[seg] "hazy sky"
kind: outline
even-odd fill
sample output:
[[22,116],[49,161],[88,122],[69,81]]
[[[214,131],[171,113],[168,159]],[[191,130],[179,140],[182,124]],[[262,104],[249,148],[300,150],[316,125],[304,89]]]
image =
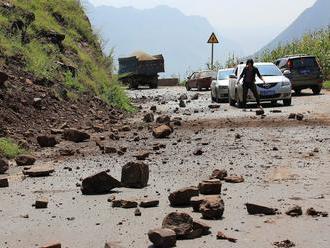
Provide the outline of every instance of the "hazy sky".
[[215,28],[220,32],[219,37],[222,34],[240,44],[247,54],[257,50],[267,43],[285,28],[303,11],[314,4],[317,0],[202,0],[204,1],[196,0],[90,0],[93,4],[98,5],[106,4],[117,7],[130,6],[142,9],[145,8],[151,8],[158,5],[168,5],[179,9],[184,13],[188,15],[198,15],[206,17]]

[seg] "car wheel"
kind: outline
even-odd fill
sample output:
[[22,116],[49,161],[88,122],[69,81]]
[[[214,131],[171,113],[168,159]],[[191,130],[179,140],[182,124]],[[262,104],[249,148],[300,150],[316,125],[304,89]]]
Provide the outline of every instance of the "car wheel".
[[296,95],[301,95],[301,89],[296,89],[294,90]]
[[202,88],[198,83],[197,86],[198,91],[202,91]]
[[292,98],[288,99],[284,99],[283,102],[284,106],[291,106],[292,102]]
[[188,91],[192,90],[191,89],[188,83],[186,85],[186,90]]
[[277,100],[273,100],[272,102],[271,100],[271,105],[273,105],[273,106],[277,104]]
[[229,97],[229,102],[230,106],[235,106],[236,103],[237,102]]
[[319,95],[321,91],[321,87],[320,87],[316,86],[318,87],[313,87],[312,90],[314,95]]

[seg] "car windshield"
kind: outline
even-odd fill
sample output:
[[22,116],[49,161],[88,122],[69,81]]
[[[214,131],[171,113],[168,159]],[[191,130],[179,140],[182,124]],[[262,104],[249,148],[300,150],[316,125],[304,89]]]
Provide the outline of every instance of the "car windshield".
[[256,66],[259,70],[261,75],[264,76],[282,76],[282,72],[274,65],[256,65]]
[[199,76],[201,78],[205,78],[210,77],[214,79],[216,79],[216,77],[217,73],[213,71],[204,71],[200,73]]
[[232,69],[228,69],[230,70],[222,70],[218,72],[218,80],[224,80],[229,79],[229,76],[234,73],[234,70]]

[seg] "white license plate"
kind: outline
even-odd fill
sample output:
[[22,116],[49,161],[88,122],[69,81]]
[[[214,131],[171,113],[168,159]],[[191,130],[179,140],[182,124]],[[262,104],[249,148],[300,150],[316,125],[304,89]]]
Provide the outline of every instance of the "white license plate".
[[275,95],[275,91],[273,90],[262,90],[264,91],[260,91],[260,95],[264,96],[268,96]]

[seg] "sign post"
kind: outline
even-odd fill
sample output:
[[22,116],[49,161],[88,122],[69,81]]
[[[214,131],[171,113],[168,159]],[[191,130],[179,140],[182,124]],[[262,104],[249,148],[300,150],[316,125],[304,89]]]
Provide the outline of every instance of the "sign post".
[[213,69],[214,63],[214,44],[218,44],[219,42],[218,38],[216,37],[215,33],[212,33],[207,43],[210,44],[211,44],[211,69]]

